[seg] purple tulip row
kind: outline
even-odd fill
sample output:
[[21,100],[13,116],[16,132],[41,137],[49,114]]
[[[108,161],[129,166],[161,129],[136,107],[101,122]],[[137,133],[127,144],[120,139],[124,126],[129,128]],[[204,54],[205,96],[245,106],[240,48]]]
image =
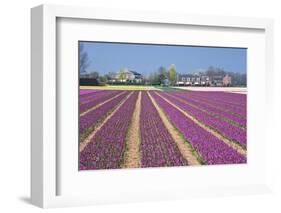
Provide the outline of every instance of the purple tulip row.
[[81,136],[88,128],[89,128],[94,125],[101,119],[106,116],[108,112],[109,112],[117,106],[129,93],[130,92],[126,92],[117,97],[97,108],[80,117],[79,131]]
[[154,93],[151,94],[160,106],[166,113],[169,118],[173,123],[182,133],[186,139],[190,142],[193,147],[201,156],[208,164],[229,164],[246,163],[246,157],[240,154],[222,141],[195,123],[190,119],[183,114],[178,110],[163,99]]
[[203,111],[188,104],[181,102],[175,98],[167,95],[166,93],[162,92],[160,94],[176,105],[182,109],[189,113],[198,120],[202,122],[204,124],[212,128],[217,131],[221,134],[228,138],[241,144],[242,145],[246,146],[246,131],[225,121],[215,117]]
[[141,167],[155,167],[176,166],[180,166],[187,165],[187,161],[184,159],[172,137],[164,125],[156,109],[148,96],[147,92],[142,92],[141,107],[140,122],[141,142],[140,146],[141,158]]
[[246,112],[247,110],[245,105],[245,107],[241,107],[235,106],[231,104],[227,103],[224,103],[220,101],[216,101],[206,97],[202,97],[198,95],[197,96],[195,92],[189,92],[184,95],[187,96],[199,101],[207,103],[230,113],[238,115],[238,116],[246,118]]
[[245,104],[246,100],[247,100],[247,96],[244,94],[233,93],[220,91],[197,91],[193,93],[198,93],[196,94],[201,95],[207,97],[211,97],[215,99],[222,99],[223,101],[227,101],[232,102],[238,104]]
[[238,107],[238,108],[240,107],[244,108],[246,105],[247,100],[246,95],[242,94],[235,94],[223,92],[192,92],[195,96],[200,97],[207,98],[214,101],[232,105]]
[[84,112],[89,109],[103,102],[108,100],[108,99],[112,98],[118,94],[120,92],[116,91],[109,92],[107,91],[103,91],[105,92],[100,92],[93,97],[86,101],[82,102],[80,100],[80,104],[81,103],[79,107],[80,109],[80,113]]
[[[93,92],[81,95],[81,92],[79,97],[80,99],[80,104],[83,103],[83,102],[88,100],[96,96],[98,93],[103,92],[109,92],[111,91],[103,90],[95,90],[95,92]],[[82,90],[80,89],[80,91],[84,91]]]
[[81,96],[92,93],[96,92],[99,90],[89,89],[80,89],[80,96]]
[[110,94],[115,93],[118,91],[108,90],[97,90],[96,92],[84,95],[83,95],[79,97],[80,105],[87,101],[92,100],[101,95],[102,94]]
[[88,145],[84,149],[80,154],[80,170],[101,169],[113,169],[120,168],[120,164],[122,160],[122,156],[125,149],[126,136],[131,119],[134,111],[137,98],[139,92],[134,92],[122,105],[116,112],[104,125],[96,134]]
[[184,93],[169,93],[172,95],[180,98],[183,100],[184,100],[205,110],[220,117],[228,119],[228,120],[237,124],[243,127],[246,127],[247,123],[247,122],[246,118],[243,118],[234,114],[215,107],[215,106],[210,105],[205,102],[197,100],[188,96]]
[[101,94],[110,94],[111,92],[112,91],[103,90],[99,90],[93,93],[91,93],[84,95],[80,95],[79,98],[79,104],[81,105],[88,101],[93,99],[97,97]]

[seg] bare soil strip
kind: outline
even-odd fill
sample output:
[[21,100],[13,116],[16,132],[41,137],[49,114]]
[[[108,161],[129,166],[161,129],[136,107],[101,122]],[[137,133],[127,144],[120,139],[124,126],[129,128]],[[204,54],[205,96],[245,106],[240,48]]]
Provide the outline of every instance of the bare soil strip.
[[135,109],[132,117],[130,126],[127,134],[126,143],[126,149],[124,155],[124,162],[122,168],[136,168],[140,167],[140,151],[139,149],[141,141],[140,134],[140,121],[141,101],[141,93],[143,92],[139,92],[138,98],[136,102]]
[[155,93],[178,110],[195,123],[221,140],[228,145],[234,149],[239,153],[245,156],[246,156],[247,152],[243,147],[225,137],[208,127],[198,120],[191,115],[187,112],[182,109],[161,95],[157,92],[155,92]]
[[244,126],[242,126],[231,120],[227,118],[223,117],[216,113],[212,112],[209,111],[201,107],[197,106],[196,105],[185,100],[179,97],[171,95],[167,93],[167,95],[174,98],[183,103],[187,104],[204,112],[209,114],[210,115],[214,117],[225,121],[235,126],[244,130],[247,128]]
[[113,97],[101,103],[96,105],[89,109],[81,113],[80,112],[80,116],[83,116],[93,110],[97,108],[110,101],[116,98],[126,92],[122,92]]
[[177,145],[182,156],[187,160],[189,166],[190,165],[201,165],[201,164],[197,158],[193,153],[196,152],[188,142],[183,138],[181,134],[171,123],[169,119],[166,115],[164,111],[160,108],[154,99],[150,94],[148,91],[148,95],[150,98],[160,117],[166,128],[167,129]]
[[133,93],[132,91],[131,93],[130,93],[120,102],[112,113],[108,116],[107,116],[103,122],[97,124],[97,125],[92,133],[88,135],[88,136],[84,141],[80,143],[80,153],[85,148],[88,143],[90,143],[91,140],[97,132],[98,131],[102,128],[105,123],[114,115],[123,104]]

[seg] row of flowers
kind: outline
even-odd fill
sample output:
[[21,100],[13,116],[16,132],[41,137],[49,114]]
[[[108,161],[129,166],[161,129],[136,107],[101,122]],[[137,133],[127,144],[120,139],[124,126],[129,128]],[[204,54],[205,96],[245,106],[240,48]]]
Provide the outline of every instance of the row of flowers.
[[101,91],[103,92],[98,92],[86,98],[80,98],[79,103],[80,101],[79,110],[80,108],[80,113],[84,112],[89,109],[97,105],[98,104],[103,102],[109,99],[110,98],[114,97],[118,92],[116,91]]
[[141,167],[153,167],[176,166],[180,166],[187,165],[187,161],[183,157],[180,152],[175,142],[163,123],[156,109],[148,96],[147,92],[143,92],[141,102],[140,124],[141,142],[140,146],[141,158]]
[[95,90],[87,92],[82,92],[85,90],[83,89],[81,90],[80,88],[80,94],[79,96],[80,100],[80,104],[83,103],[83,102],[93,98],[94,97],[99,93],[102,93],[109,92],[111,91],[101,90]]
[[79,131],[80,135],[84,134],[89,128],[93,126],[99,121],[105,117],[106,117],[108,113],[114,109],[129,93],[130,92],[126,92],[122,94],[106,103],[82,116],[80,116],[79,127]]
[[152,92],[152,95],[162,109],[164,110],[171,121],[182,133],[186,139],[186,140],[190,142],[193,147],[208,164],[227,164],[242,163],[246,163],[246,157],[240,154],[235,150],[213,135],[198,125],[188,117],[184,116],[184,114],[163,99],[154,92]]
[[246,130],[240,128],[229,123],[225,121],[215,117],[201,110],[186,103],[184,103],[173,97],[165,93],[161,93],[163,96],[176,105],[193,116],[195,118],[201,122],[205,125],[212,128],[213,129],[218,132],[222,135],[244,146],[246,146]]
[[[229,103],[222,100],[222,98],[218,99],[214,99],[210,97],[206,94],[203,97],[200,93],[198,94],[194,92],[189,92],[191,93],[185,94],[187,95],[198,100],[202,101],[215,106],[221,109],[240,116],[246,118],[247,113],[247,109],[246,105],[244,106],[239,106],[232,103]],[[216,95],[219,96],[219,95],[220,94]]]
[[247,100],[247,96],[244,94],[233,93],[221,92],[214,92],[196,91],[197,92],[192,92],[194,93],[198,96],[200,96],[210,98],[216,101],[227,103],[233,105],[240,107],[245,107],[246,105]]
[[131,119],[134,111],[137,98],[139,92],[134,92],[121,106],[114,114],[94,136],[89,143],[80,154],[80,170],[101,169],[113,169],[120,168],[123,153],[125,150],[125,142],[126,136]]
[[197,98],[192,97],[185,93],[181,93],[181,92],[179,93],[173,93],[174,95],[175,96],[180,98],[188,102],[201,108],[202,109],[207,111],[215,115],[226,119],[230,121],[231,122],[233,122],[242,127],[246,127],[247,123],[247,122],[246,118],[244,118],[235,114],[229,112],[215,107],[215,106],[208,104],[205,102],[195,99]]
[[88,94],[94,93],[99,91],[101,90],[91,89],[80,89],[79,91],[80,97],[83,97],[87,95]]

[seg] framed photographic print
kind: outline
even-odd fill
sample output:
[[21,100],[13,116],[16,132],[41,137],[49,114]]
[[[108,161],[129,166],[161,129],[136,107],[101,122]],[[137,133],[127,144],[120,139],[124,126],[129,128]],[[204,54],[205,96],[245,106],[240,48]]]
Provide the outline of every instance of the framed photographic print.
[[152,13],[140,11],[105,10],[90,8],[44,5],[32,9],[32,168],[31,193],[32,203],[42,207],[68,206],[123,202],[138,202],[146,200],[162,200],[204,196],[261,193],[270,192],[270,162],[269,158],[272,104],[270,92],[273,86],[270,81],[273,74],[272,60],[273,50],[272,20],[266,19]]

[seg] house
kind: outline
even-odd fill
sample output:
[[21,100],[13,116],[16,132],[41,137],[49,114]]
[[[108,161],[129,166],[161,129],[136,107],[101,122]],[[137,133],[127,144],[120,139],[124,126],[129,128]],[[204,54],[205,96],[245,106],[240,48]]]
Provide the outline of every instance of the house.
[[113,83],[115,82],[119,83],[117,82],[138,83],[142,83],[143,81],[143,76],[139,73],[135,71],[126,69],[121,71],[120,71],[117,73],[110,73],[109,76],[109,82]]
[[225,76],[221,75],[218,75],[211,77],[211,85],[214,86],[230,86],[231,84],[231,75],[230,77],[227,73]]
[[211,85],[214,86],[223,86],[223,78],[225,78],[221,75],[214,75],[216,76],[212,76],[211,79]]
[[133,83],[141,83],[143,80],[143,76],[139,73],[135,71],[131,70],[127,70],[125,71],[126,75],[125,80],[130,82]]
[[181,74],[177,76],[177,80],[176,85],[181,86],[230,86],[231,84],[231,76],[227,75],[225,76],[221,75],[209,76],[205,74],[199,73],[195,73],[197,74]]
[[223,79],[223,86],[230,86],[231,84],[231,76],[230,76],[227,74]]
[[203,86],[210,86],[211,82],[210,81],[210,77],[206,75],[202,75],[200,78],[200,85]]
[[181,86],[186,86],[194,84],[192,82],[195,80],[193,76],[194,75],[188,74],[181,74],[177,76],[177,80],[176,85]]
[[195,74],[180,74],[182,75],[178,75],[178,79],[176,84],[180,86],[206,86],[210,85],[210,79],[209,77],[205,75]]

